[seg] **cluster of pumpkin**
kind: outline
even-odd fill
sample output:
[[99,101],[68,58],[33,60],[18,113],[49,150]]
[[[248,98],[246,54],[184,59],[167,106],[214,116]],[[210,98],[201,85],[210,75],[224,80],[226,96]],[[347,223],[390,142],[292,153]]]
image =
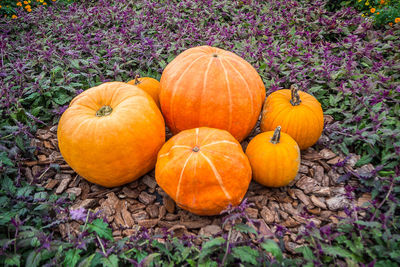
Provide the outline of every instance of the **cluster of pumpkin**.
[[[267,99],[262,110],[261,127],[263,132],[252,139],[244,153],[240,143],[253,129],[259,117],[265,97],[265,87],[256,70],[246,61],[232,52],[208,46],[202,46],[189,49],[177,56],[164,70],[160,82],[151,78],[137,78],[129,83],[111,82],[89,89],[74,98],[60,120],[58,128],[59,148],[66,161],[76,172],[89,181],[107,187],[119,186],[137,179],[155,167],[156,182],[181,207],[199,215],[211,215],[218,214],[229,205],[238,205],[247,191],[251,178],[264,185],[274,187],[287,185],[297,174],[300,162],[300,151],[314,144],[322,133],[323,125],[323,114],[320,103],[312,96],[300,91],[295,87],[274,92]],[[165,143],[165,129],[164,118],[168,127],[175,135]]]

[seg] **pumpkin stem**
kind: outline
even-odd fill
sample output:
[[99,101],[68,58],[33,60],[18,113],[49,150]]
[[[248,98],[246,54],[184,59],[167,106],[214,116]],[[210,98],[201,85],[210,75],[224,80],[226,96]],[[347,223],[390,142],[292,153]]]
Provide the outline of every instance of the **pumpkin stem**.
[[301,101],[300,97],[298,93],[298,86],[294,84],[293,85],[292,84],[290,88],[291,90],[291,98],[290,103],[294,106],[300,105]]
[[271,143],[276,144],[278,144],[280,141],[281,126],[277,126],[271,139]]
[[138,73],[135,77],[135,80],[134,85],[137,85],[141,83],[138,79],[140,78],[140,76]]
[[113,109],[109,106],[107,105],[102,106],[96,113],[96,116],[99,117],[107,116],[111,114]]
[[196,152],[200,151],[200,148],[198,146],[194,146],[196,147],[193,147],[192,151]]

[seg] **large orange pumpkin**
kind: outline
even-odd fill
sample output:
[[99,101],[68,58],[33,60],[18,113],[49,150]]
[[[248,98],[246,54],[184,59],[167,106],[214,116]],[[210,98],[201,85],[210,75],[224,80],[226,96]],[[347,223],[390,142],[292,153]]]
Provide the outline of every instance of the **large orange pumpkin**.
[[279,124],[282,128],[282,131],[290,135],[298,144],[301,150],[303,150],[311,146],[317,142],[322,133],[324,124],[323,111],[320,104],[316,98],[309,94],[301,91],[298,91],[297,86],[292,86],[290,90],[288,89],[279,90],[274,92],[268,96],[263,108],[261,122],[261,131],[273,131]]
[[161,88],[160,95],[160,104],[166,123],[174,134],[186,129],[205,126],[227,130],[239,141],[243,140],[250,132],[256,124],[265,96],[265,87],[256,70],[246,61],[232,52],[209,46],[201,46],[188,49],[179,55],[171,62],[167,66],[163,72],[160,83]]
[[300,164],[300,152],[297,143],[287,134],[280,132],[282,127],[278,126],[275,131],[272,131],[261,133],[254,137],[247,146],[246,153],[249,159],[252,169],[253,175],[253,179],[260,184],[271,187],[278,187],[285,186],[293,180],[297,174]]
[[165,126],[163,118],[153,99],[146,93],[135,86],[120,82],[109,82],[85,91],[72,100],[69,107],[63,114],[59,122],[57,135],[60,151],[67,163],[80,175],[89,181],[107,187],[115,187],[133,181],[152,169],[155,164],[158,152],[165,141]]
[[247,158],[237,140],[228,131],[212,128],[202,127],[183,131],[171,138],[162,148],[159,152],[155,172],[156,180],[159,185],[177,204],[177,205],[198,215],[217,215],[231,204],[235,206],[239,204],[247,191],[251,178],[251,167]]
[[134,85],[138,87],[146,92],[151,95],[151,96],[156,103],[159,108],[160,108],[159,100],[160,86],[160,82],[153,78],[149,77],[141,77],[137,75],[134,80],[129,81],[128,84]]

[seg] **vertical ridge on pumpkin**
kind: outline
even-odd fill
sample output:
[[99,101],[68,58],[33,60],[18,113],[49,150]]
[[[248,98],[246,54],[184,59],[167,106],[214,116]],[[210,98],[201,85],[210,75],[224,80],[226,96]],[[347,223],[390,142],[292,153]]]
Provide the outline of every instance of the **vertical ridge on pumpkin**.
[[201,124],[201,120],[200,122],[201,116],[200,118],[202,104],[201,101],[203,99],[203,95],[206,90],[207,87],[206,87],[209,70],[213,62],[213,60],[214,59],[210,58],[209,62],[206,68],[206,70],[204,74],[204,78],[203,87],[200,93],[200,99],[198,104],[199,110],[197,114],[198,119],[197,120],[199,125]]
[[211,168],[221,188],[221,189],[224,193],[226,197],[230,200],[231,198],[230,194],[227,191],[224,185],[221,177],[216,168],[212,162],[208,157],[204,155],[204,153],[200,151],[199,153],[200,153],[207,162]]
[[174,121],[174,104],[175,96],[178,89],[176,88],[178,88],[181,81],[185,75],[191,68],[195,63],[207,55],[205,55],[198,57],[198,58],[191,62],[181,74],[176,82],[171,94],[170,105],[169,109],[170,111],[171,119],[173,122],[173,126],[171,130],[174,132],[176,132],[176,125]]
[[180,187],[180,186],[182,179],[184,171],[187,165],[187,164],[192,156],[194,152],[191,152],[191,153],[186,160],[184,164],[181,172],[179,177],[176,191],[176,199],[177,203],[179,201]]
[[223,69],[225,77],[225,79],[227,86],[228,93],[229,105],[228,125],[228,131],[230,131],[232,126],[232,99],[230,85],[227,73],[227,71],[223,63],[222,59],[221,58],[220,63]]
[[196,146],[200,144],[198,144],[199,139],[198,141],[199,137],[199,128],[196,128],[195,133],[196,136],[195,143]]
[[[257,112],[254,108],[254,104],[253,102],[254,100],[252,92],[250,90],[248,82],[232,63],[227,60],[226,58],[226,61],[237,74],[239,78],[240,77],[244,84],[249,95],[251,102],[250,100],[251,106],[251,113],[254,114]],[[251,131],[251,130],[254,126],[251,125],[254,124],[250,121],[249,120],[249,124],[247,127],[247,132]],[[238,60],[234,60],[235,61],[239,64],[241,64],[243,63]],[[258,120],[258,115],[257,118]],[[230,59],[232,60],[234,59]]]

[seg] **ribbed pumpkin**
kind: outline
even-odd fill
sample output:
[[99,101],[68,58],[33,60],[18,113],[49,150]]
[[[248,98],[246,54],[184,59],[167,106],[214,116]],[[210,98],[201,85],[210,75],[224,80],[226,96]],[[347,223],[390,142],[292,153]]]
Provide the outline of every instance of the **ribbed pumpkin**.
[[72,100],[69,106],[60,119],[57,132],[60,151],[67,163],[80,175],[89,181],[107,187],[115,187],[133,181],[152,169],[155,165],[158,152],[165,141],[165,126],[163,118],[153,99],[146,93],[135,86],[120,82],[109,82],[85,91]]
[[252,168],[253,178],[256,182],[269,187],[278,187],[285,186],[291,182],[295,177],[299,169],[300,161],[300,152],[297,143],[287,134],[281,132],[281,128],[279,125],[275,131],[264,132],[254,137],[247,146],[246,153],[249,159]]
[[263,108],[261,122],[261,131],[273,131],[279,124],[282,128],[282,131],[290,135],[298,144],[301,150],[306,149],[316,143],[321,135],[323,130],[324,121],[323,116],[323,111],[320,104],[316,98],[309,94],[298,90],[294,84],[289,91],[289,89],[278,90],[268,96]]
[[203,126],[228,130],[237,140],[241,141],[248,135],[255,125],[259,116],[265,96],[265,87],[256,70],[246,61],[232,52],[209,46],[201,46],[188,49],[179,55],[171,62],[167,66],[163,72],[160,82],[161,89],[160,94],[160,104],[166,123],[171,130],[175,134],[183,130]]
[[128,84],[134,85],[138,87],[146,92],[151,95],[151,96],[156,103],[159,108],[160,108],[159,98],[160,88],[160,82],[153,78],[149,77],[141,77],[137,75],[134,80],[129,81]]
[[234,206],[239,205],[248,188],[251,178],[251,168],[248,160],[237,140],[228,132],[224,130],[202,127],[183,131],[168,140],[159,152],[155,172],[156,180],[160,187],[176,202],[178,206],[191,212],[200,215],[217,215],[231,204]]

